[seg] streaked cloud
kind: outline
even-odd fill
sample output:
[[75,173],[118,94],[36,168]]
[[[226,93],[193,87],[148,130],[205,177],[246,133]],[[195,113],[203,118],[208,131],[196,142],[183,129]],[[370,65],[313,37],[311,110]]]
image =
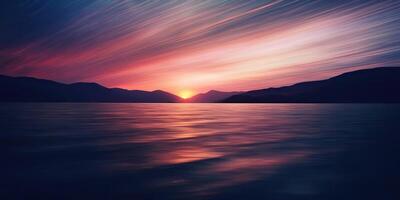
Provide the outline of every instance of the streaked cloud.
[[4,3],[3,21],[0,26],[4,33],[0,38],[0,74],[33,76],[66,82],[85,81],[98,82],[110,87],[120,87],[149,90],[161,89],[177,93],[183,90],[202,92],[212,89],[225,90],[246,90],[290,84],[299,81],[319,79],[329,77],[342,72],[358,69],[400,64],[400,1],[339,1],[317,0],[288,1],[280,0],[272,1],[242,0],[224,1],[220,0],[154,1],[118,1],[98,0],[96,1],[16,1]]

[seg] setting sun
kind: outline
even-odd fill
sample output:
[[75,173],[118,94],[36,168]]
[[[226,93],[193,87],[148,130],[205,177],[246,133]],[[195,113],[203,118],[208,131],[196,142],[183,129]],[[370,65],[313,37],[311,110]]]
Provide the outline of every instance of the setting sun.
[[193,92],[189,90],[183,90],[179,92],[179,96],[184,99],[187,99],[193,96]]

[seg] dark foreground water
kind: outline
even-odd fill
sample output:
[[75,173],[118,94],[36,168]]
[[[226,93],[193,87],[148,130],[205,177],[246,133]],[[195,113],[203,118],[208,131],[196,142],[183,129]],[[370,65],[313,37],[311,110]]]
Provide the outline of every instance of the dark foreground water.
[[400,199],[400,105],[336,104],[6,104],[0,104],[0,199],[194,199],[268,199],[273,200],[322,199]]

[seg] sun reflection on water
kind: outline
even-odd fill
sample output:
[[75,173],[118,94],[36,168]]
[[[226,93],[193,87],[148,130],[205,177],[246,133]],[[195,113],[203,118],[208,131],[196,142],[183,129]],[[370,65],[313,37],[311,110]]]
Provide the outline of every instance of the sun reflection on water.
[[[118,129],[127,131],[126,137],[122,137],[120,142],[130,145],[143,145],[145,149],[142,153],[140,163],[135,160],[120,158],[131,157],[130,153],[134,155],[138,152],[126,152],[117,155],[116,160],[125,160],[114,163],[113,170],[121,170],[128,171],[140,169],[156,170],[161,167],[177,168],[187,165],[196,165],[193,169],[185,170],[180,174],[172,174],[167,177],[152,180],[153,184],[163,187],[178,185],[185,186],[186,190],[203,195],[208,195],[220,188],[231,186],[264,178],[273,173],[282,166],[302,160],[312,153],[306,149],[291,146],[287,149],[276,149],[277,144],[281,145],[290,140],[309,136],[303,134],[304,130],[297,129],[302,125],[303,119],[295,116],[291,118],[285,114],[296,112],[293,107],[282,105],[271,110],[269,106],[258,106],[258,109],[252,109],[253,105],[222,105],[217,112],[212,109],[214,105],[210,104],[197,105],[187,104],[176,104],[178,105],[160,106],[156,108],[131,106],[135,113],[133,118],[128,110],[124,113],[119,112],[115,117],[126,120],[122,125],[118,124]],[[204,181],[208,183],[204,185],[195,184]]]

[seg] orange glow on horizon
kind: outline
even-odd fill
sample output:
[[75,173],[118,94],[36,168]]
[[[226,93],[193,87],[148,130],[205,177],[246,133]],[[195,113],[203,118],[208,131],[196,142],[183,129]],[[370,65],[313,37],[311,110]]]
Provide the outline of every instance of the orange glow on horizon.
[[179,92],[178,96],[184,99],[187,99],[193,96],[194,95],[193,91],[187,90],[183,90]]

